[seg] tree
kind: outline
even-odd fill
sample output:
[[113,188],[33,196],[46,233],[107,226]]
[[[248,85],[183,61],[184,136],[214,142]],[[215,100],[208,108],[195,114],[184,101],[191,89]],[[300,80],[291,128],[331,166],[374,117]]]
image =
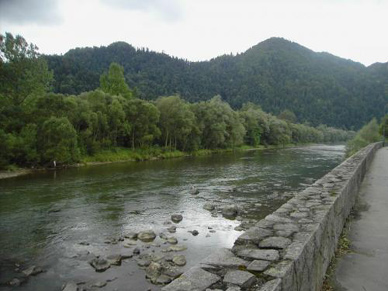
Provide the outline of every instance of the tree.
[[347,143],[346,148],[346,156],[350,156],[356,153],[357,151],[371,143],[380,141],[381,140],[381,136],[379,133],[379,126],[375,117],[370,122],[361,128],[357,133],[354,138]]
[[58,117],[51,117],[43,123],[42,127],[39,133],[39,149],[42,159],[42,161],[47,163],[49,162],[56,161],[57,163],[70,164],[79,161],[79,150],[77,146],[77,134],[74,128],[70,122],[66,117],[56,118]]
[[385,139],[388,135],[388,114],[386,114],[382,119],[379,130],[379,132]]
[[139,99],[134,99],[129,101],[125,109],[126,117],[128,121],[131,126],[131,133],[130,135],[132,147],[134,149],[137,144],[141,147],[151,144],[154,139],[160,136],[160,131],[157,125],[160,115],[159,111],[156,106],[149,102]]
[[185,150],[187,142],[188,137],[193,130],[196,122],[194,113],[191,110],[189,104],[184,101],[178,96],[172,96],[168,97],[161,97],[156,101],[156,105],[160,112],[159,126],[161,130],[164,141],[164,146],[166,147],[169,145],[175,148],[179,145],[181,150]]
[[129,88],[125,80],[124,73],[124,68],[113,61],[110,65],[108,73],[103,73],[100,78],[100,89],[106,93],[114,95],[120,95],[127,99],[131,99],[133,96],[133,92]]
[[236,112],[232,110],[229,104],[222,101],[220,96],[214,96],[211,100],[195,104],[194,111],[199,124],[199,128],[201,132],[201,141],[204,148],[210,149],[232,147],[242,144],[245,133],[245,129],[240,120]]
[[278,115],[278,118],[286,121],[290,123],[296,123],[297,119],[295,113],[290,110],[286,109]]
[[5,36],[0,34],[0,79],[2,80],[0,83],[0,98],[7,99],[11,105],[18,106],[22,104],[27,98],[43,94],[48,91],[54,74],[48,70],[46,59],[41,58],[37,51],[38,49],[35,45],[27,43],[27,42],[22,36],[18,35],[15,37],[10,33],[6,33]]

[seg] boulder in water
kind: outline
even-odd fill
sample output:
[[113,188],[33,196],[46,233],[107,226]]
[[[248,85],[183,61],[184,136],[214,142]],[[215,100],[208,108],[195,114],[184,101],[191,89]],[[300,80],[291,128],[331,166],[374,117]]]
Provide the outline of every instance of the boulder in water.
[[228,205],[223,207],[222,210],[222,215],[226,218],[235,218],[238,214],[239,210],[237,206],[238,205],[233,204],[232,205]]
[[89,262],[92,267],[97,271],[95,272],[103,272],[108,269],[110,268],[110,264],[107,260],[100,258],[95,258]]
[[155,232],[151,230],[146,230],[148,231],[143,231],[139,233],[138,234],[138,239],[144,242],[149,242],[153,241],[156,237],[156,236]]
[[174,214],[172,215],[171,216],[171,220],[176,223],[179,223],[181,220],[182,222],[183,216],[179,214]]

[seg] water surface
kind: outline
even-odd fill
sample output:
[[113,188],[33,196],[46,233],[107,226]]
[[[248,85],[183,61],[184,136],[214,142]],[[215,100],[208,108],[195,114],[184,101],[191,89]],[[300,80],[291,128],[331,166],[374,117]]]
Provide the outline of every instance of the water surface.
[[[183,214],[183,220],[177,226],[177,233],[173,234],[180,243],[188,247],[183,253],[187,259],[186,269],[195,264],[219,247],[231,247],[241,232],[233,230],[244,219],[258,220],[276,209],[288,199],[292,193],[304,188],[339,164],[344,157],[344,145],[319,145],[278,150],[251,151],[143,162],[134,162],[85,167],[34,174],[0,181],[0,280],[3,284],[13,278],[16,263],[23,268],[33,265],[42,266],[46,271],[30,279],[16,290],[60,290],[63,283],[69,281],[91,283],[99,281],[113,280],[100,290],[160,290],[159,286],[152,285],[145,280],[144,270],[138,268],[135,258],[123,261],[121,266],[114,266],[102,273],[96,273],[83,256],[87,252],[103,256],[120,253],[131,253],[134,247],[123,247],[127,242],[115,241],[128,232],[152,229],[158,234],[162,232],[171,236],[166,230],[171,214]],[[207,201],[218,205],[237,204],[243,211],[238,220],[227,220],[220,213],[215,217],[202,207]],[[158,253],[169,245],[159,238],[152,243],[137,243],[141,251]],[[192,196],[189,192],[191,185],[199,189],[200,194]],[[193,236],[189,230],[198,230],[199,236]],[[14,290],[1,284],[0,289]]]

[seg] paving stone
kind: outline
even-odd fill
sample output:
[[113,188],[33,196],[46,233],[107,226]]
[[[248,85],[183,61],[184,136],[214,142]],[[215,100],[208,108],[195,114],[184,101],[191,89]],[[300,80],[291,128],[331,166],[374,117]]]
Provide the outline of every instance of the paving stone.
[[256,225],[256,227],[263,228],[272,228],[273,226],[276,222],[263,219],[259,221]]
[[265,270],[271,263],[271,262],[263,260],[254,260],[248,265],[247,270],[250,271],[260,272]]
[[297,231],[289,230],[279,230],[281,231],[276,231],[275,234],[277,236],[285,237],[289,237]]
[[292,243],[286,248],[284,258],[294,260],[298,258],[300,254],[303,249],[304,243],[296,241]]
[[288,224],[275,224],[274,226],[274,230],[293,231],[295,232],[299,230],[299,229],[298,225],[290,223],[286,223]]
[[266,282],[263,286],[262,285],[258,291],[281,291],[281,279],[277,279]]
[[263,240],[259,243],[260,248],[267,248],[278,249],[282,249],[286,248],[290,243],[291,245],[291,240],[287,238],[283,237],[270,237]]
[[272,214],[265,216],[266,221],[267,220],[272,221],[280,223],[290,223],[294,222],[292,220],[288,218],[282,217]]
[[225,248],[221,248],[214,253],[210,255],[203,260],[202,259],[201,264],[215,266],[231,268],[237,268],[241,266],[246,266],[250,263],[234,255],[229,249]]
[[277,250],[273,250],[253,249],[243,249],[238,251],[237,255],[241,257],[246,258],[260,260],[275,261],[279,259],[279,253]]
[[204,290],[222,279],[218,276],[208,272],[198,267],[193,267],[184,273],[178,278],[160,290],[165,291],[179,291],[183,290],[188,291],[193,291]]
[[258,244],[261,239],[271,236],[273,233],[272,231],[267,229],[257,227],[253,227],[249,229],[246,232],[239,236],[235,243],[236,244],[250,244],[248,243]]
[[256,281],[256,277],[252,274],[249,272],[237,270],[231,270],[233,271],[228,271],[225,276],[223,281],[224,283],[236,285],[242,288],[248,288],[253,285]]
[[294,212],[290,214],[291,217],[296,218],[305,218],[309,216],[310,215],[306,212]]
[[288,272],[290,272],[293,265],[293,262],[291,261],[282,261],[265,271],[264,274],[270,276],[280,278],[284,277]]

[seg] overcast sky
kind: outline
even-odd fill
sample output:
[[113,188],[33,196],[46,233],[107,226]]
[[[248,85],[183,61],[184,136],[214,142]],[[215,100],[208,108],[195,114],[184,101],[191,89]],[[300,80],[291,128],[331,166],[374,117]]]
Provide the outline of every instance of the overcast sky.
[[108,45],[116,41],[124,41],[136,47],[147,47],[152,50],[187,59],[192,61],[207,60],[223,54],[243,52],[254,45],[271,37],[283,37],[316,51],[324,51],[368,65],[375,62],[388,62],[388,0],[0,0],[0,33],[10,32],[15,35],[19,34],[39,47],[41,53],[62,54],[75,47]]

